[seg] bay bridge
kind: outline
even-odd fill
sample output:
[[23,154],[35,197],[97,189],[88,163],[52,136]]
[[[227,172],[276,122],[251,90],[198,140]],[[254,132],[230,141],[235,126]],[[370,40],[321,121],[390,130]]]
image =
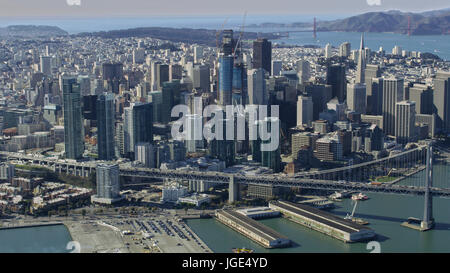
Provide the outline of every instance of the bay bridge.
[[[195,181],[228,184],[229,192],[229,203],[239,200],[239,187],[243,184],[264,185],[333,191],[347,190],[352,191],[424,196],[424,215],[422,223],[425,227],[432,227],[434,222],[432,215],[432,197],[450,198],[450,166],[446,167],[450,159],[450,150],[434,143],[428,143],[395,153],[391,152],[389,156],[374,160],[338,168],[297,173],[293,176],[282,174],[255,176],[223,172],[211,172],[180,170],[166,170],[151,168],[145,168],[133,167],[128,164],[120,164],[120,175],[124,177],[133,177],[155,179],[166,179],[180,181]],[[73,175],[86,176],[95,169],[97,162],[93,161],[81,162],[67,162],[63,160],[44,158],[16,153],[0,152],[3,160],[18,160],[27,164],[45,167],[57,172],[66,172]],[[401,183],[407,177],[409,183]]]

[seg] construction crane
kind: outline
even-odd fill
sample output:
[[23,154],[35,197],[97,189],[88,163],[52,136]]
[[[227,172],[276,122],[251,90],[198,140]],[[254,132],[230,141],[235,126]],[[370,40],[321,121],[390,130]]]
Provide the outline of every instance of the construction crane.
[[224,21],[220,29],[216,31],[216,47],[219,53],[219,38],[222,33],[227,22],[229,18],[228,16]]
[[[219,43],[219,38],[222,33],[227,22],[229,18],[228,16],[224,21],[222,25],[219,30],[216,31],[216,45],[217,55],[218,57],[220,52]],[[216,75],[216,81],[217,85],[219,81],[219,76],[217,72]],[[219,92],[217,92],[216,96],[216,100],[219,100]],[[217,88],[218,90],[218,85]]]
[[354,217],[354,213],[355,213],[358,202],[357,200],[353,200],[355,201],[351,215],[347,214],[344,219],[349,220],[361,225],[365,225],[369,224],[369,222],[361,218]]
[[[245,27],[246,18],[247,14],[246,10],[244,13],[242,25],[241,24],[239,36],[236,42],[236,44],[232,52],[232,54],[234,65],[243,66],[242,62],[243,62],[241,54],[242,52],[242,39]],[[245,116],[243,108],[238,108],[239,113],[238,114],[242,116]],[[237,100],[232,103],[236,106],[237,106]],[[242,89],[241,91],[241,98],[242,98]],[[237,53],[238,51],[238,47],[239,49],[239,53]],[[242,103],[242,99],[241,99],[241,103]]]
[[356,199],[355,202],[351,215],[348,214],[348,212],[345,218],[345,219],[350,220],[352,220],[354,216],[354,212],[355,213],[358,202]]
[[236,52],[239,45],[241,45],[240,47],[242,51],[242,39],[245,27],[245,23],[247,14],[247,11],[245,11],[243,19],[243,22],[240,29],[240,32],[238,40],[237,40],[235,48],[233,52],[233,57],[236,57]]

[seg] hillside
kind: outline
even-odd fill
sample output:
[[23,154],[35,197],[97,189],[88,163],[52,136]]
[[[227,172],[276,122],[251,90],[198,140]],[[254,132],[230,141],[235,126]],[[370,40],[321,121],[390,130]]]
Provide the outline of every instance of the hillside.
[[0,28],[0,36],[14,37],[31,38],[39,37],[62,36],[68,35],[67,32],[58,27],[52,26],[48,26],[38,25],[40,26],[32,25],[12,25],[4,28]]
[[375,12],[367,13],[339,20],[318,23],[318,31],[327,31],[382,32],[407,33],[408,29],[408,17],[411,21],[411,35],[418,35],[445,34],[450,34],[450,11],[432,12],[424,14],[410,13],[405,13],[397,11],[391,11],[387,12]]
[[[86,37],[87,36],[107,38],[145,37],[149,37],[176,42],[195,43],[213,46],[216,46],[216,30],[198,29],[190,29],[184,28],[180,29],[176,28],[152,27],[144,27],[140,28],[136,28],[121,30],[106,31],[76,34],[76,36]],[[274,34],[266,33],[261,34],[253,32],[245,32],[243,36],[243,40],[254,39],[261,37],[272,39],[278,38],[278,35]]]
[[[317,21],[317,31],[333,31],[356,32],[389,32],[406,34],[408,31],[408,18],[410,18],[411,30],[412,35],[450,34],[450,8],[430,11],[419,13],[407,13],[395,10],[383,12],[371,12],[342,19],[330,21]],[[276,23],[267,22],[259,24],[252,24],[246,27],[259,28],[283,27],[288,28],[300,28],[306,31],[311,31],[313,26],[312,22]]]

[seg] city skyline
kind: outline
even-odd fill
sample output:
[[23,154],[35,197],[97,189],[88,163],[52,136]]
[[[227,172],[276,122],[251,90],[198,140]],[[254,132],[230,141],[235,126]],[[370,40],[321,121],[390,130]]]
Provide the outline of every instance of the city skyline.
[[[124,22],[130,29],[72,35],[55,27],[30,25],[0,28],[0,252],[22,252],[157,253],[261,253],[344,252],[348,253],[429,252],[448,252],[450,243],[450,216],[447,209],[450,205],[450,34],[450,9],[414,15],[394,12],[366,14],[333,22],[324,22],[320,12],[362,13],[367,10],[436,8],[417,1],[395,0],[368,0],[299,2],[294,0],[229,2],[167,0],[163,5],[159,2],[100,0],[43,0],[39,2],[2,0],[11,16],[33,14],[52,22],[45,14],[69,19],[52,21],[89,29],[114,28]],[[210,17],[162,17],[140,20],[142,28],[135,28],[141,15],[149,12],[163,16],[165,11],[204,14]],[[251,18],[236,15],[231,22],[211,11],[213,5],[222,12],[251,11]],[[255,24],[278,19],[299,21],[310,16],[309,24]],[[300,7],[307,16],[274,15],[278,12],[298,11]],[[0,24],[19,22],[0,17]],[[182,268],[193,268],[190,257]],[[87,16],[108,16],[96,20],[79,16]],[[258,12],[270,12],[272,16],[257,16]],[[39,235],[48,228],[49,236]]]

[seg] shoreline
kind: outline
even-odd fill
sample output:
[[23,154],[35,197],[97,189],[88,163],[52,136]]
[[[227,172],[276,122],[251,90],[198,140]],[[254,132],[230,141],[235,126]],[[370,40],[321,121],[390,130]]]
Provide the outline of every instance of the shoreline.
[[38,223],[27,225],[22,225],[14,226],[0,227],[0,230],[17,229],[25,228],[42,227],[49,226],[64,225],[65,227],[65,223],[63,222],[46,223],[42,222],[41,224],[40,222]]
[[[81,246],[80,253],[197,253],[206,252],[213,253],[213,251],[187,224],[186,218],[193,219],[201,219],[200,214],[176,215],[169,213],[169,218],[174,224],[178,221],[183,223],[180,227],[181,229],[184,224],[187,231],[183,232],[191,232],[194,239],[198,240],[198,244],[194,240],[186,241],[178,237],[168,236],[164,233],[160,234],[151,232],[149,238],[141,228],[134,230],[133,225],[123,226],[123,222],[129,221],[131,222],[138,221],[142,223],[146,223],[152,219],[159,219],[164,221],[164,216],[159,214],[149,215],[144,215],[136,217],[125,215],[113,215],[96,217],[90,218],[73,217],[70,219],[61,219],[58,221],[47,222],[47,217],[38,218],[28,217],[19,221],[13,221],[4,223],[11,226],[0,227],[0,230],[11,230],[16,229],[46,227],[62,225],[66,228],[68,235],[67,243],[74,241],[78,242]],[[121,233],[125,230],[131,230],[133,235],[125,235]],[[139,240],[140,244],[136,244]]]

